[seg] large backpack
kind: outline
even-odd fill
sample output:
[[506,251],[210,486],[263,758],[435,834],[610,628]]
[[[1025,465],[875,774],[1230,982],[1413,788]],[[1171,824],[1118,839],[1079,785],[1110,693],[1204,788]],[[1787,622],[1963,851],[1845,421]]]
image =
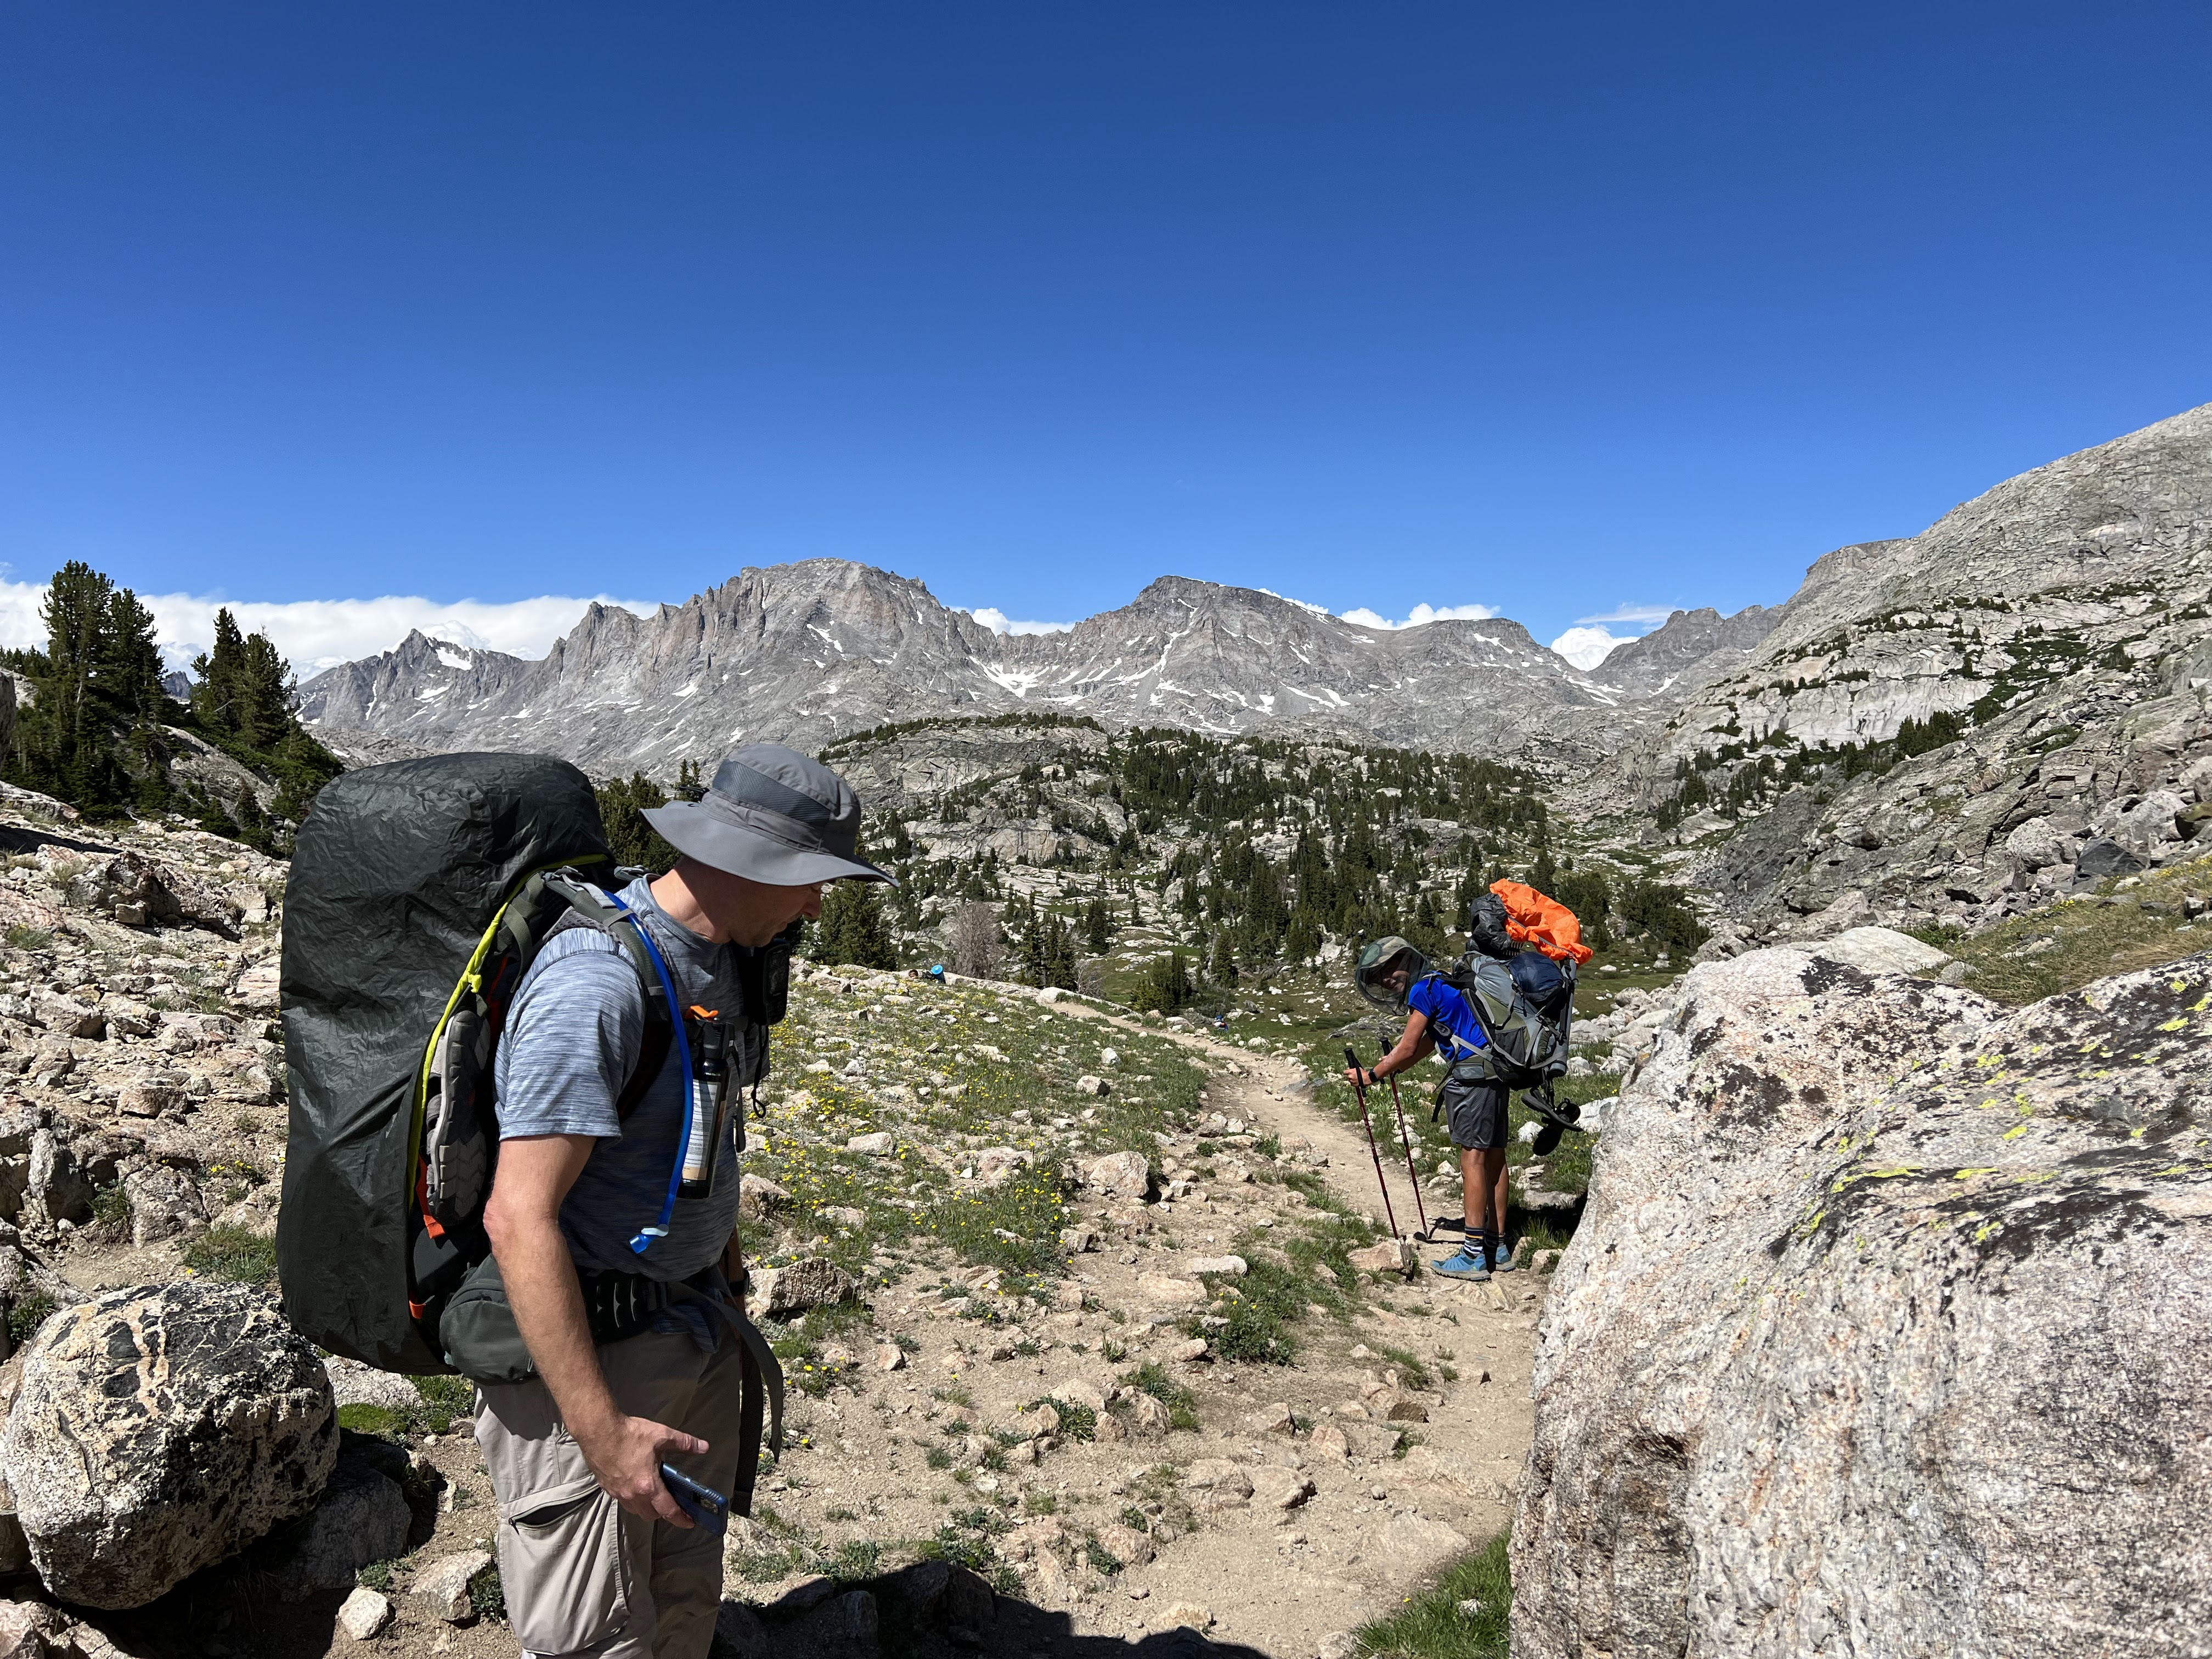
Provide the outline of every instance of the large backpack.
[[631,1108],[665,1060],[674,1018],[641,942],[600,884],[617,880],[591,784],[574,767],[548,757],[477,753],[430,757],[344,773],[323,788],[301,828],[287,888],[281,986],[290,1102],[289,1144],[276,1243],[284,1310],[294,1327],[325,1348],[382,1369],[417,1375],[448,1371],[437,1328],[447,1297],[489,1249],[481,1223],[498,1146],[491,1065],[507,1005],[544,939],[564,924],[603,927],[638,971],[647,1009],[645,1042],[620,1109]]
[[[416,1375],[452,1372],[440,1324],[465,1290],[501,1308],[518,1375],[529,1374],[528,1355],[506,1309],[482,1220],[499,1151],[493,1062],[511,1000],[546,939],[571,927],[602,929],[637,974],[646,1012],[639,1055],[616,1107],[626,1118],[683,1039],[673,983],[643,931],[612,894],[618,880],[590,782],[573,765],[547,757],[475,753],[431,757],[346,773],[323,787],[301,829],[288,885],[281,988],[291,1107],[277,1248],[283,1310],[293,1327],[329,1350],[386,1370]],[[752,1083],[766,1071],[768,1027],[783,1017],[791,931],[770,948],[744,952],[738,970],[744,1006],[721,1052],[731,1080]],[[729,1315],[744,1346],[736,1511],[748,1514],[765,1407],[775,1414],[768,1444],[781,1446],[781,1370],[763,1336],[740,1313]],[[662,1230],[645,1225],[640,1247]]]
[[1482,1028],[1486,1044],[1483,1054],[1492,1078],[1510,1090],[1539,1090],[1565,1073],[1569,1055],[1576,980],[1572,963],[1557,964],[1532,950],[1505,961],[1472,951],[1443,970],[1447,981],[1462,992]]
[[1444,970],[1446,979],[1464,994],[1486,1033],[1487,1064],[1493,1078],[1512,1090],[1541,1090],[1548,1109],[1550,1083],[1564,1074],[1569,1057],[1577,967],[1593,954],[1580,940],[1580,921],[1570,909],[1527,884],[1500,879],[1472,902],[1468,927],[1469,952]]

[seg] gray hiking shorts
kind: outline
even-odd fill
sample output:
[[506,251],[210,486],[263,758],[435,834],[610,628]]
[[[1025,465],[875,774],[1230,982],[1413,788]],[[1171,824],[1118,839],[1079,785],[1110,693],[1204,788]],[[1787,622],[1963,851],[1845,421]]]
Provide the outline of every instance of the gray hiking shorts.
[[1451,1072],[1443,1085],[1443,1105],[1452,1143],[1462,1149],[1502,1150],[1508,1146],[1508,1105],[1510,1091],[1472,1068]]

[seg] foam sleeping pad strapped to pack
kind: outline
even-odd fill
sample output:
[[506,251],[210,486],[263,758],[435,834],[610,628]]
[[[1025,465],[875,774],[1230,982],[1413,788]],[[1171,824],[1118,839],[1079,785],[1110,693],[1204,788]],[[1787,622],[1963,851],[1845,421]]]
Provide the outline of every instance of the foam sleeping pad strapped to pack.
[[425,1231],[416,1192],[427,1045],[441,1031],[461,980],[502,908],[533,873],[574,864],[597,879],[611,879],[612,864],[590,781],[574,766],[549,757],[497,753],[439,756],[344,773],[323,787],[301,829],[286,892],[281,987],[290,1110],[277,1243],[283,1310],[295,1328],[329,1350],[386,1370],[421,1375],[450,1369],[414,1310],[415,1252]]

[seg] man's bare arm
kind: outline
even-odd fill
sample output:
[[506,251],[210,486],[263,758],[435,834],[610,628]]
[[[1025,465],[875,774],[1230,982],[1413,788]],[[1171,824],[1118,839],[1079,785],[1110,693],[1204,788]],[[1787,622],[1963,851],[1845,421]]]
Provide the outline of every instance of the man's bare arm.
[[658,1468],[665,1453],[704,1453],[708,1443],[660,1423],[623,1414],[607,1387],[589,1331],[580,1283],[558,1220],[560,1207],[596,1144],[590,1135],[549,1135],[507,1139],[502,1145],[484,1223],[521,1335],[567,1425],[601,1486],[629,1512],[687,1527],[692,1524],[666,1491]]
[[1377,1061],[1371,1069],[1373,1075],[1379,1079],[1406,1071],[1434,1050],[1436,1045],[1426,1015],[1415,1010],[1409,1014],[1404,1034],[1391,1051]]

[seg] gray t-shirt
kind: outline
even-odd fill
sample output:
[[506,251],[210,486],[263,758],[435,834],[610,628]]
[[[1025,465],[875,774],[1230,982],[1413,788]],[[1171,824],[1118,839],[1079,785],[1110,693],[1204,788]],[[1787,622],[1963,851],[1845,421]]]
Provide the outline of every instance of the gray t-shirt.
[[[560,1133],[595,1136],[599,1142],[562,1206],[561,1224],[576,1264],[582,1268],[643,1273],[664,1281],[686,1278],[719,1260],[736,1224],[740,1182],[733,1127],[743,1108],[734,1085],[713,1193],[702,1200],[677,1199],[666,1233],[640,1255],[629,1244],[647,1226],[659,1224],[679,1147],[688,1097],[675,1042],[659,1073],[625,1122],[615,1107],[636,1060],[644,1031],[644,1000],[635,971],[617,943],[596,928],[569,927],[548,941],[518,989],[497,1053],[495,1077],[501,1139]],[[648,929],[675,985],[679,1006],[722,1010],[728,1018],[741,1006],[734,947],[710,943],[668,918],[640,877],[621,896]]]

